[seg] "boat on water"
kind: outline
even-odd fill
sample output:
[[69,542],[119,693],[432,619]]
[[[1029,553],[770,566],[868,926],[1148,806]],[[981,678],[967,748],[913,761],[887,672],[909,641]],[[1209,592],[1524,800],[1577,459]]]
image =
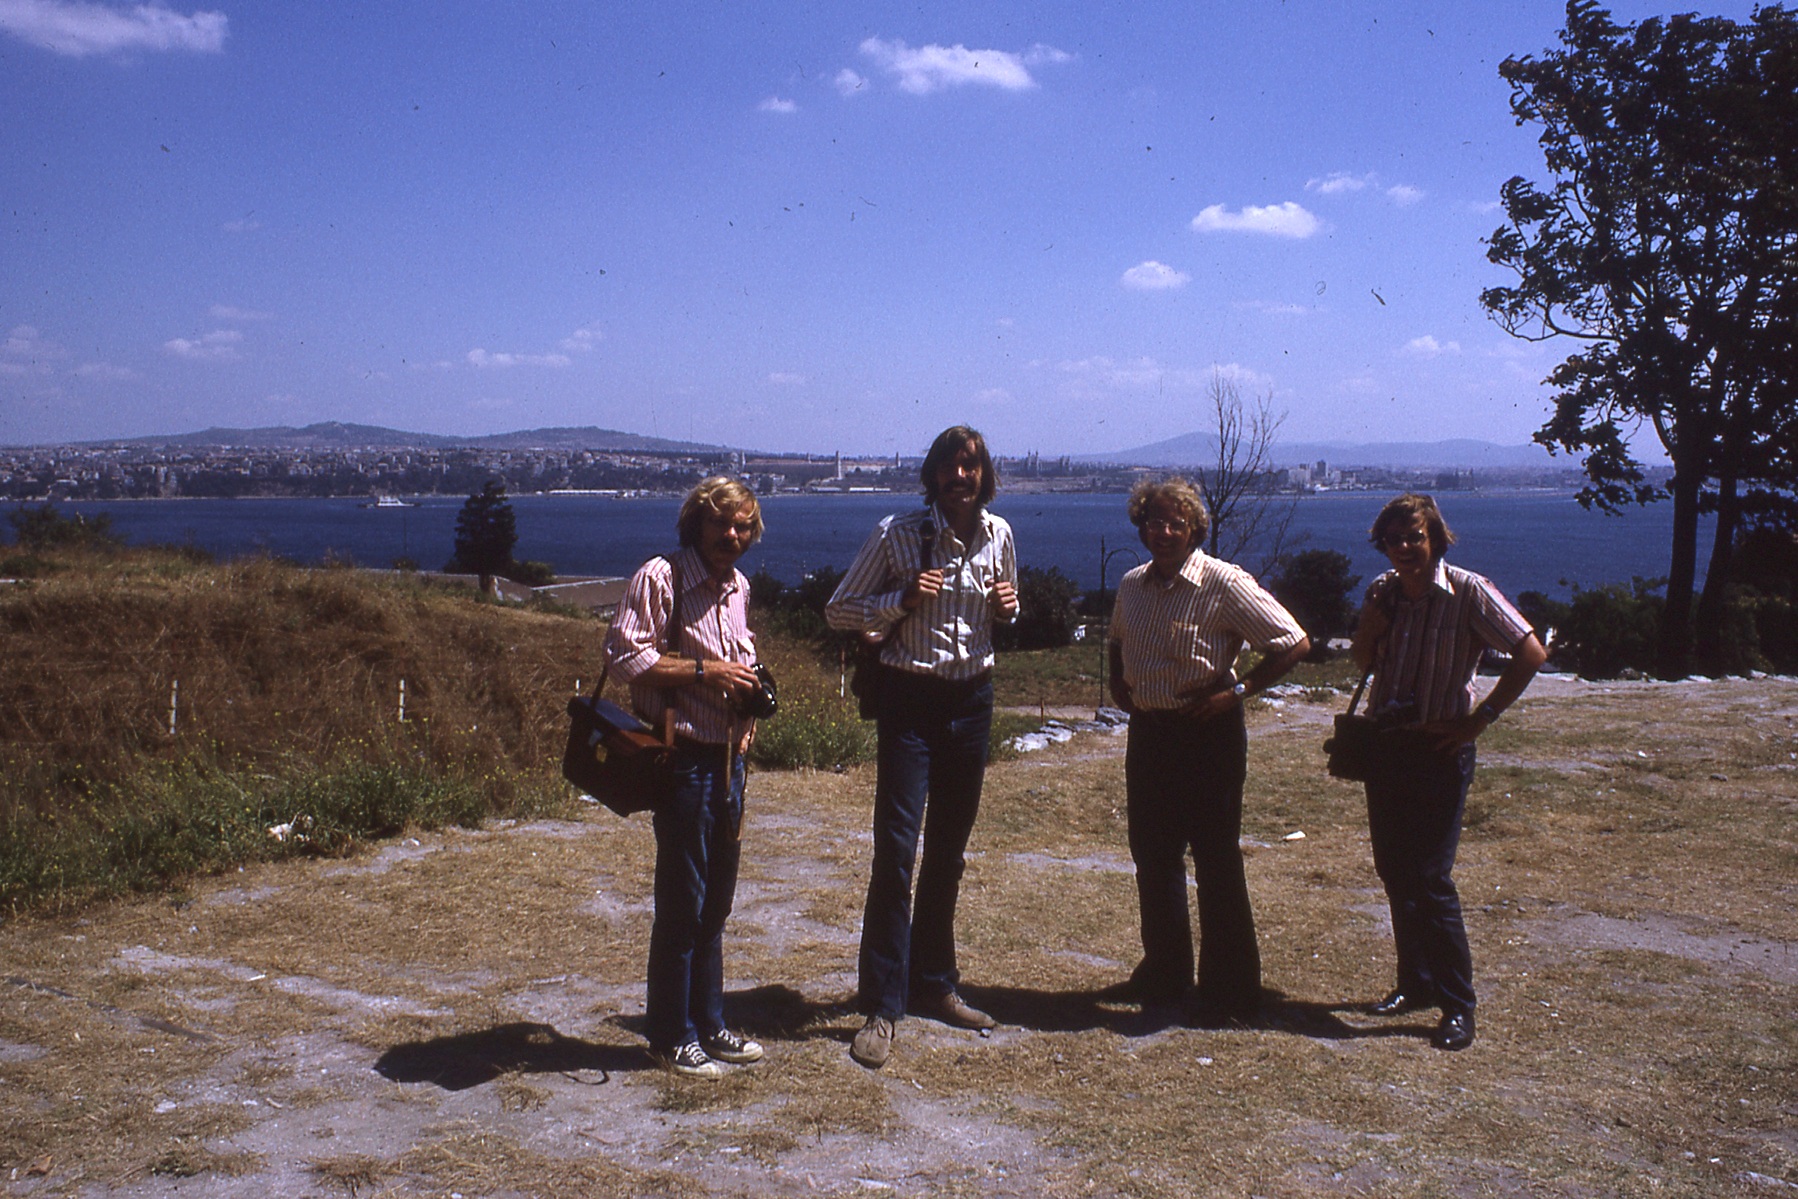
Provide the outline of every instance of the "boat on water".
[[364,508],[406,508],[418,506],[416,502],[403,500],[395,496],[389,495],[380,495],[369,501],[363,502],[360,506]]

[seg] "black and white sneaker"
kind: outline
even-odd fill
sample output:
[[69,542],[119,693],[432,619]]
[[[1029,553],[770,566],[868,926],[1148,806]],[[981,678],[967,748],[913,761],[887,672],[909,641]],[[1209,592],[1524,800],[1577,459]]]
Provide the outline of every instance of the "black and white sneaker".
[[705,1049],[696,1041],[683,1044],[669,1051],[651,1049],[650,1055],[654,1061],[664,1069],[681,1076],[697,1078],[714,1079],[721,1077],[723,1072],[718,1063],[710,1058]]
[[765,1053],[762,1045],[725,1027],[702,1041],[704,1053],[714,1060],[732,1064],[747,1064],[761,1060]]

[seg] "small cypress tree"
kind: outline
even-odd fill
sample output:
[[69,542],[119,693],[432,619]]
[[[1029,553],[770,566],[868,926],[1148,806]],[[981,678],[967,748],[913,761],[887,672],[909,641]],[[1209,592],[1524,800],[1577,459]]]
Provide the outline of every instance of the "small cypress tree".
[[488,481],[480,492],[470,495],[457,516],[453,557],[447,569],[458,572],[478,574],[481,593],[491,592],[493,576],[507,572],[514,565],[513,552],[517,540],[515,516],[506,494],[504,481],[496,479]]

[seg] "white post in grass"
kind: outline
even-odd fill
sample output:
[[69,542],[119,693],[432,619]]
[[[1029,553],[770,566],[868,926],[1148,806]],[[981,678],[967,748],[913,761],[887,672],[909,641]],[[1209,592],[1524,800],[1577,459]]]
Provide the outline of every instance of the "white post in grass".
[[177,679],[172,681],[168,720],[168,733],[171,737],[176,735],[177,727],[178,703],[178,693],[179,683]]
[[400,678],[398,686],[398,698],[397,721],[403,724],[406,720],[406,679]]

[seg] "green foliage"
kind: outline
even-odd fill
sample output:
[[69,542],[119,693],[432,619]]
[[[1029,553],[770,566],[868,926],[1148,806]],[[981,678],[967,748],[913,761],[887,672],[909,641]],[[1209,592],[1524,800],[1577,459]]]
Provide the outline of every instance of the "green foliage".
[[240,863],[307,855],[341,856],[370,839],[392,835],[411,825],[426,828],[476,823],[491,812],[490,799],[477,781],[392,762],[372,763],[347,758],[333,765],[296,760],[277,775],[228,770],[193,757],[169,762],[149,762],[128,778],[90,786],[84,803],[47,813],[15,806],[0,817],[0,912],[59,906],[132,892],[157,890],[183,878],[218,871]]
[[111,516],[102,512],[91,519],[79,513],[69,517],[61,516],[50,502],[35,506],[19,506],[7,517],[15,532],[16,543],[22,549],[36,553],[59,549],[84,549],[113,548],[123,544],[122,539],[111,530]]
[[515,582],[532,587],[543,586],[554,582],[555,576],[553,568],[550,564],[538,561],[524,561],[512,563],[503,573],[505,577]]
[[1055,568],[1041,569],[1023,565],[1019,570],[1018,583],[1019,617],[1011,625],[995,624],[993,637],[995,648],[1001,651],[1046,649],[1070,645],[1078,619],[1075,606],[1080,593],[1074,581]]
[[1321,649],[1329,639],[1343,635],[1353,628],[1355,609],[1351,596],[1361,577],[1351,572],[1351,561],[1347,555],[1335,550],[1312,549],[1280,556],[1268,589],[1300,623],[1316,648]]
[[1654,663],[1658,623],[1662,614],[1663,600],[1654,594],[1666,581],[1637,578],[1627,588],[1617,583],[1591,589],[1576,589],[1554,649],[1554,659],[1586,678],[1615,678],[1629,671],[1647,671]]
[[517,539],[515,515],[506,495],[505,484],[499,480],[489,480],[481,491],[470,495],[457,515],[453,557],[445,568],[452,572],[478,574],[484,579],[494,575],[504,575],[513,564],[513,552]]
[[750,577],[751,603],[756,612],[759,627],[778,629],[794,638],[816,641],[824,650],[844,643],[849,639],[830,633],[823,610],[843,577],[844,571],[826,567],[806,574],[797,585],[789,586],[763,568]]
[[779,712],[771,719],[759,723],[750,756],[753,763],[765,769],[830,769],[870,760],[874,756],[875,726],[859,719],[853,697],[843,700],[833,694],[818,691],[791,697],[783,691]]
[[[1485,289],[1480,301],[1509,333],[1533,341],[1569,337],[1576,350],[1552,371],[1556,409],[1535,440],[1582,457],[1589,482],[1580,501],[1609,509],[1671,496],[1674,508],[1669,580],[1655,667],[1665,677],[1681,677],[1691,661],[1698,513],[1715,510],[1721,539],[1708,567],[1700,612],[1715,622],[1731,577],[1731,531],[1748,512],[1798,512],[1798,421],[1794,421],[1793,351],[1798,315],[1798,183],[1790,147],[1798,112],[1798,15],[1777,6],[1757,8],[1747,23],[1688,15],[1619,26],[1591,0],[1569,3],[1561,50],[1505,60],[1499,71],[1512,86],[1511,107],[1519,125],[1538,125],[1550,187],[1514,177],[1501,190],[1507,221],[1488,240],[1488,259],[1516,274],[1515,285]],[[1665,491],[1647,478],[1629,443],[1637,429],[1653,429],[1675,468]]]

